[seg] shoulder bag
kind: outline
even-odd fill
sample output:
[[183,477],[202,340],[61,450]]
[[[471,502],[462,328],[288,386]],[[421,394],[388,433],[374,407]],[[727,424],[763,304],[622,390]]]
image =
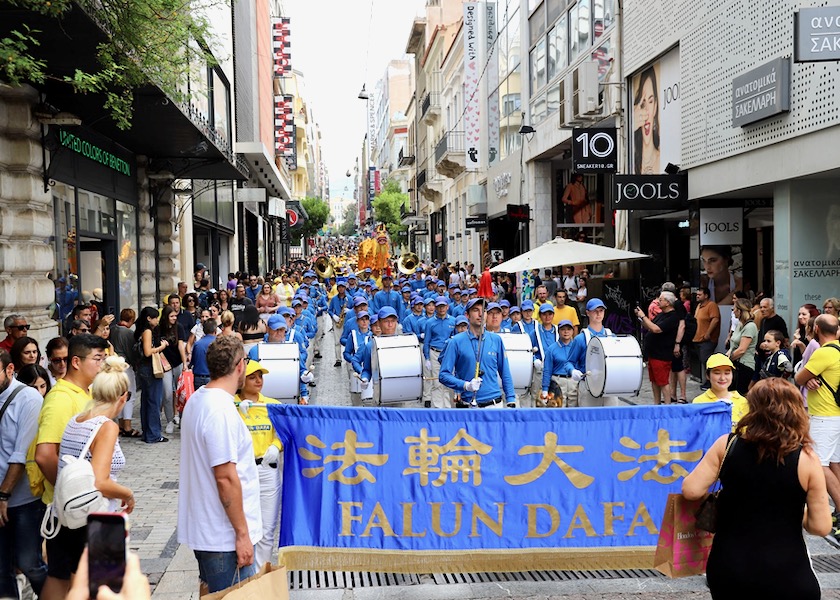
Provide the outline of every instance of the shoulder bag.
[[696,528],[702,530],[712,533],[715,533],[717,526],[718,509],[717,502],[721,488],[720,483],[720,474],[724,463],[736,441],[738,436],[734,434],[730,434],[726,449],[720,465],[715,483],[717,484],[717,489],[709,494],[702,502],[695,513],[696,523]]

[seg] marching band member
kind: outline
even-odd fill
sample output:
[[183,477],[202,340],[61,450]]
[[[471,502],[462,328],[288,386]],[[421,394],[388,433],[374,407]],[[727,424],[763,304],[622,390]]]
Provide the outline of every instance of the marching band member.
[[337,280],[336,285],[338,292],[330,301],[328,313],[333,323],[332,328],[336,360],[335,366],[340,366],[341,344],[341,332],[338,327],[340,322],[343,330],[342,318],[346,319],[347,314],[351,309],[353,300],[351,296],[347,294],[347,281],[341,278]]
[[411,302],[412,310],[402,321],[403,333],[413,333],[418,336],[418,340],[422,339],[422,335],[424,332],[420,330],[420,319],[423,318],[423,307],[424,303],[422,297],[415,297]]
[[425,326],[423,348],[425,377],[434,377],[430,397],[430,406],[436,408],[449,408],[451,404],[448,392],[439,380],[440,363],[438,359],[446,342],[453,334],[455,327],[455,319],[447,314],[449,305],[444,297],[439,296],[435,303],[435,317],[427,320]]
[[425,288],[425,284],[423,274],[423,268],[419,266],[415,269],[414,279],[411,280],[410,285],[413,291],[422,292]]
[[534,371],[531,388],[532,392],[529,403],[533,407],[539,399],[543,373],[543,361],[551,347],[558,342],[559,338],[557,327],[553,325],[554,309],[551,303],[546,302],[540,306],[539,311],[541,324],[536,326],[534,331],[531,335],[531,339],[534,355]]
[[532,300],[524,300],[521,305],[521,316],[522,328],[524,328],[524,332],[530,336],[535,330],[536,323],[533,318],[534,306]]
[[355,273],[351,272],[347,277],[347,287],[346,291],[347,295],[352,298],[364,292],[358,286],[357,277]]
[[486,330],[495,333],[501,333],[502,311],[501,306],[495,302],[491,302],[487,304],[485,311],[486,313]]
[[297,327],[295,318],[296,318],[295,311],[290,308],[283,307],[277,313],[282,315],[286,321],[286,341],[291,341],[297,343],[300,351],[300,359],[302,363],[306,364],[308,355],[308,340],[304,332]]
[[525,333],[524,325],[523,327],[522,323],[521,314],[521,310],[519,306],[512,306],[510,310],[510,322],[511,320],[510,328],[511,332],[516,333]]
[[281,490],[283,470],[283,444],[277,436],[268,416],[268,409],[263,406],[250,406],[250,404],[281,404],[278,400],[266,397],[261,393],[263,388],[263,375],[270,372],[257,361],[252,359],[246,366],[244,383],[233,400],[240,403],[240,414],[251,436],[259,480],[259,494],[262,523],[262,539],[254,545],[254,563],[259,567],[271,560],[275,542],[275,537],[279,524],[281,505]]
[[437,281],[434,276],[430,276],[425,279],[425,283],[426,287],[422,294],[425,299],[434,298],[438,295],[436,291],[436,287]]
[[435,312],[435,305],[437,296],[425,298],[424,304],[424,308],[425,312],[423,316],[423,320],[421,323],[422,330],[425,332],[425,322],[426,320],[434,318]]
[[[442,383],[457,393],[461,394],[462,402],[467,402],[481,408],[516,408],[516,402],[512,379],[501,338],[494,333],[483,331],[483,299],[475,299],[468,304],[467,315],[470,327],[464,332],[454,336],[442,359],[439,378]],[[500,378],[502,383],[502,388],[498,387]],[[478,375],[475,374],[478,362]]]
[[505,299],[498,301],[501,308],[502,318],[501,325],[502,331],[510,331],[511,327],[510,311],[511,305],[509,301]]
[[[445,341],[443,349],[438,358],[438,363],[442,362],[445,354],[451,345],[454,335],[465,332],[469,326],[469,322],[466,316],[461,315],[455,318],[455,330],[453,336],[449,338]],[[453,401],[456,408],[469,408],[468,404],[461,402],[461,394],[454,394]]]
[[400,294],[392,289],[393,281],[392,276],[385,272],[382,276],[382,290],[375,294],[370,306],[377,311],[387,306],[393,307],[398,317],[400,313],[401,298]]
[[575,368],[579,358],[573,353],[580,348],[573,346],[574,326],[570,320],[563,320],[558,324],[559,334],[559,340],[547,351],[547,355],[543,365],[543,372],[540,399],[544,406],[548,398],[548,394],[551,389],[559,401],[559,405],[565,407],[578,407],[578,382],[583,374]]
[[411,297],[412,289],[407,285],[403,285],[401,288],[401,297],[400,308],[398,311],[398,317],[401,323],[411,312]]
[[458,317],[464,315],[465,311],[465,304],[462,305],[461,301],[462,293],[459,287],[455,287],[450,294],[451,298],[450,309],[450,314],[454,317]]
[[[396,310],[393,307],[387,306],[379,310],[377,314],[377,323],[381,332],[379,335],[384,336],[390,336],[395,334],[398,322]],[[363,392],[368,389],[371,385],[372,370],[371,355],[372,342],[361,347],[361,352],[358,359],[362,368],[360,374]]]
[[[352,330],[356,329],[356,320],[359,314],[368,312],[369,305],[367,299],[362,296],[358,296],[353,300],[354,313],[348,313],[346,318],[340,340],[341,345],[346,347],[349,335]],[[340,362],[339,360],[335,366],[340,366]]]
[[[586,373],[586,349],[591,337],[609,337],[613,335],[611,331],[603,326],[606,306],[600,298],[592,298],[586,304],[586,312],[589,322],[588,326],[581,331],[574,339],[576,361],[576,369],[582,373]],[[592,396],[584,378],[578,385],[578,404],[583,407],[600,406],[619,406],[620,402],[617,396],[603,396],[599,398]]]
[[[268,343],[297,343],[293,340],[287,340],[287,319],[279,314],[275,314],[270,316],[267,322],[268,330],[263,341],[251,348],[248,353],[248,356],[251,361],[259,361],[261,357],[261,347]],[[303,405],[308,404],[309,394],[309,390],[307,384],[314,381],[314,377],[311,372],[306,369],[304,354],[302,351],[299,364],[300,388],[300,398],[298,403]]]
[[362,390],[360,380],[356,375],[361,373],[361,365],[356,358],[362,347],[370,342],[371,335],[370,326],[370,314],[365,312],[358,315],[356,319],[358,330],[351,330],[343,355],[344,359],[350,366],[350,385],[351,403],[355,406],[362,406]]

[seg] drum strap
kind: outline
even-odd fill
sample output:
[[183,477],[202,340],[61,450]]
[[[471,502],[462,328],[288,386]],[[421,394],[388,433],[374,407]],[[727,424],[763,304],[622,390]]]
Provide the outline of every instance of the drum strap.
[[294,341],[295,337],[296,329],[295,327],[292,327],[290,331],[288,333],[288,337],[287,335],[288,340]]
[[[541,333],[545,331],[541,324],[536,330],[536,337],[541,356],[544,362],[546,358],[546,354],[543,346],[542,337]],[[552,333],[555,339],[555,343],[559,342],[558,328],[552,324]]]

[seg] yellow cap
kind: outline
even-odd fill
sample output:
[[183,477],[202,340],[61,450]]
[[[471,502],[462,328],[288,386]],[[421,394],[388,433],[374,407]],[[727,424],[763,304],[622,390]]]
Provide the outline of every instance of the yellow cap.
[[734,366],[730,358],[725,355],[721,353],[715,353],[708,358],[706,365],[706,369],[709,370],[720,367],[727,367],[734,370]]
[[258,371],[264,374],[268,374],[269,370],[261,365],[258,361],[254,360],[250,360],[247,365],[245,375],[248,376]]

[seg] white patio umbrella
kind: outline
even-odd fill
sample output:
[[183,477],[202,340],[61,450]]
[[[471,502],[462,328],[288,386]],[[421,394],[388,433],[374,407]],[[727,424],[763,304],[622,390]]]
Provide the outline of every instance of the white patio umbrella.
[[579,264],[594,264],[635,260],[648,258],[648,255],[558,237],[536,248],[491,268],[491,272],[513,273],[533,269],[541,269],[564,265]]

